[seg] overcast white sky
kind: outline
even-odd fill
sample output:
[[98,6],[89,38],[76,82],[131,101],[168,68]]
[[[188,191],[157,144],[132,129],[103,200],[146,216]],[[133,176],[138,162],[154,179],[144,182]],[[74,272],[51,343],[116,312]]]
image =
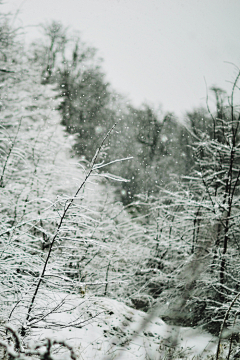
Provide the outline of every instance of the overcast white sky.
[[[224,62],[231,62],[240,67],[240,0],[67,0],[5,0],[5,5],[1,5],[2,10],[15,11],[20,8],[20,12],[16,24],[25,26],[38,24],[47,20],[57,20],[77,30],[81,30],[82,39],[90,45],[99,49],[99,54],[104,60],[103,67],[112,86],[118,91],[129,96],[134,105],[139,105],[146,101],[156,107],[162,103],[164,111],[173,111],[179,115],[201,104],[205,105],[206,89],[204,77],[208,86],[217,85],[229,91],[237,71],[233,66]],[[28,31],[31,38],[37,36],[36,28],[28,27]]]

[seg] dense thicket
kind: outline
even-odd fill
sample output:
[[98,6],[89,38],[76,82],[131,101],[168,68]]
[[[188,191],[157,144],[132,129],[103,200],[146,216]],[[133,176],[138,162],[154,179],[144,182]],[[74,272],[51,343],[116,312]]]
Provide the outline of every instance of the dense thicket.
[[[86,294],[118,298],[139,309],[147,311],[154,305],[168,323],[192,326],[203,326],[215,334],[219,332],[226,312],[231,303],[231,310],[224,322],[231,335],[238,332],[239,320],[238,312],[239,302],[234,300],[239,291],[239,211],[240,159],[239,112],[236,101],[238,74],[229,97],[216,86],[210,90],[215,97],[216,109],[214,113],[201,108],[186,113],[184,125],[173,114],[157,112],[147,103],[138,108],[134,107],[123,97],[113,91],[105,76],[95,50],[83,43],[78,34],[72,34],[56,21],[43,26],[43,38],[26,51],[15,30],[10,27],[6,16],[0,15],[0,114],[1,118],[0,139],[0,189],[1,203],[0,238],[0,270],[1,336],[5,336],[4,326],[8,321],[16,327],[24,339],[34,328],[68,326],[50,321],[52,315],[66,310],[65,295],[77,296],[79,304]],[[96,316],[97,309],[91,306],[91,311],[71,320],[72,326],[78,326]],[[117,121],[117,126],[101,148],[101,153],[94,164],[90,162],[106,133]],[[85,181],[90,170],[92,182]],[[110,187],[109,179],[119,180]],[[103,180],[96,185],[96,178]],[[132,211],[126,212],[123,205]]]
[[[43,69],[39,66],[42,57],[33,57],[31,53],[25,53],[24,46],[14,37],[5,17],[4,22],[0,24],[4,33],[12,39],[3,49],[1,84],[0,190],[1,204],[0,231],[0,301],[1,305],[0,334],[3,339],[8,340],[5,325],[9,324],[17,330],[25,342],[37,329],[46,328],[51,329],[86,325],[99,311],[94,300],[94,296],[109,296],[123,299],[128,292],[128,282],[133,276],[141,261],[146,237],[140,224],[132,222],[120,203],[116,204],[111,187],[106,193],[106,188],[98,183],[99,170],[103,165],[99,157],[100,164],[86,166],[77,159],[71,159],[71,147],[74,143],[74,136],[65,133],[61,121],[61,108],[64,98],[53,80],[48,83],[43,78]],[[68,317],[66,323],[59,315],[79,306],[80,310],[82,303],[86,307],[84,311]],[[138,254],[133,260],[130,255],[139,247]],[[86,181],[90,170],[92,178]],[[107,178],[112,176],[106,173]]]
[[[224,99],[222,90],[213,88],[216,99],[216,113],[208,114],[202,110],[188,114],[188,149],[185,154],[192,162],[192,169],[174,191],[160,190],[160,196],[149,202],[152,213],[150,228],[156,239],[156,246],[151,259],[146,260],[150,267],[159,269],[161,277],[143,279],[149,281],[148,292],[153,293],[162,303],[163,317],[174,323],[193,325],[203,325],[209,330],[217,334],[220,328],[225,313],[239,290],[239,244],[238,240],[239,224],[239,160],[239,112],[234,102],[236,96],[239,73],[233,85],[232,94]],[[227,325],[236,327],[239,321],[238,316],[238,301],[236,301],[228,317]],[[166,302],[170,304],[166,309]]]
[[[67,58],[67,46],[72,40],[67,40],[66,30],[55,24],[44,28],[49,43],[48,58],[55,60],[44,70],[44,82],[56,82],[60,88],[62,101],[60,108],[63,123],[69,133],[76,134],[75,152],[89,161],[94,152],[94,145],[114,122],[118,121],[117,131],[108,142],[108,154],[104,155],[107,160],[132,157],[131,161],[110,164],[108,169],[117,175],[125,177],[128,181],[117,185],[119,199],[126,205],[134,201],[136,210],[136,199],[141,213],[146,215],[151,234],[154,225],[157,242],[156,249],[152,249],[154,260],[146,259],[146,264],[150,264],[165,273],[160,283],[156,282],[157,289],[146,291],[147,294],[158,298],[160,294],[166,290],[168,295],[174,289],[183,290],[186,276],[194,279],[188,285],[191,289],[184,305],[191,314],[184,315],[183,324],[210,323],[213,330],[218,329],[217,321],[221,322],[225,308],[238,288],[238,280],[236,276],[236,264],[231,254],[237,252],[239,178],[238,171],[239,162],[238,145],[239,137],[238,114],[234,98],[237,88],[235,83],[229,102],[224,91],[216,87],[210,89],[215,96],[216,112],[212,114],[205,109],[197,109],[187,113],[184,125],[179,122],[172,113],[159,114],[147,104],[137,109],[127,103],[111,90],[99,65],[94,51],[83,46],[78,39],[72,48],[71,56]],[[185,264],[190,255],[193,259],[191,265],[195,260],[197,275],[183,275],[184,280],[181,286],[175,282],[184,270]],[[178,272],[175,277],[169,283],[170,269]],[[54,42],[64,37],[64,42],[59,40],[59,50],[54,50]],[[146,285],[149,281],[150,272],[143,281]],[[207,265],[204,272],[199,270],[203,264]],[[212,310],[217,311],[218,316],[212,316]],[[164,294],[161,301],[167,301]],[[58,63],[56,54],[61,57]],[[228,253],[232,260],[227,260]],[[169,248],[173,249],[169,256]],[[199,308],[203,316],[199,316]]]

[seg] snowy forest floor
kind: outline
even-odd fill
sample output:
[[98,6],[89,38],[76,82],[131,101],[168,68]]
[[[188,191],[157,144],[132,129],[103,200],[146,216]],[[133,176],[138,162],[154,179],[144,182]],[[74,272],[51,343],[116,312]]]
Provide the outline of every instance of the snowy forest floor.
[[[141,359],[149,359],[153,360],[166,359],[173,354],[171,347],[174,341],[176,345],[174,351],[174,359],[201,359],[210,358],[216,349],[216,339],[209,334],[200,330],[167,325],[158,317],[154,316],[152,320],[148,320],[149,316],[144,312],[131,308],[120,302],[108,298],[84,296],[79,305],[79,297],[69,296],[59,293],[53,301],[58,302],[64,299],[64,305],[59,314],[52,315],[48,318],[47,323],[38,324],[38,329],[34,330],[29,337],[24,341],[39,341],[49,338],[53,340],[66,341],[73,347],[78,359],[84,360],[97,359],[126,359],[130,360]],[[55,359],[68,359],[68,354],[63,355],[62,349],[59,348],[55,350]],[[62,329],[54,330],[54,323],[57,324],[61,323]],[[80,325],[76,325],[76,318],[81,318]],[[71,327],[71,317],[75,324]],[[140,328],[146,322],[144,329]]]

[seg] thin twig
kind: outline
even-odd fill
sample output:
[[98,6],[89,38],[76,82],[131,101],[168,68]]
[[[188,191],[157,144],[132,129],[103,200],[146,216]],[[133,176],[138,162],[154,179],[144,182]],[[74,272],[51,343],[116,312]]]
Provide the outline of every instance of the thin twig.
[[219,334],[218,347],[217,345],[216,360],[220,359],[219,358],[220,347],[222,336],[223,330],[228,316],[232,307],[236,301],[239,297],[240,296],[240,292],[239,292],[232,301],[227,311],[226,311],[224,319],[221,325],[220,331]]
[[54,243],[58,236],[64,220],[67,213],[69,209],[86,183],[88,179],[92,173],[94,169],[95,164],[99,154],[106,140],[115,127],[116,127],[117,123],[116,122],[108,132],[102,141],[95,154],[90,165],[90,169],[85,177],[84,181],[82,183],[78,189],[75,194],[71,199],[67,205],[66,201],[64,210],[59,223],[56,231],[51,242],[47,256],[40,276],[35,291],[31,300],[31,301],[26,318],[26,321],[28,321],[37,295],[41,284],[43,280],[44,275],[50,258]]

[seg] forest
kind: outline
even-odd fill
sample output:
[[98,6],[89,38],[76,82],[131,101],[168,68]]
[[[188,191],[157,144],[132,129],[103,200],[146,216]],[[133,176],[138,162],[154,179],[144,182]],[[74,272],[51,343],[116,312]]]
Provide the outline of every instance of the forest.
[[[180,121],[175,114],[156,110],[148,104],[135,107],[107,82],[97,50],[84,43],[78,33],[56,21],[42,25],[42,37],[29,45],[25,43],[22,30],[11,25],[11,16],[0,12],[0,276],[0,358],[9,360],[126,359],[166,359],[236,359],[240,357],[240,313],[239,241],[240,227],[240,155],[239,68],[234,66],[235,79],[230,95],[216,86],[210,87],[206,95],[206,108],[196,108],[186,112],[185,121]],[[211,110],[208,99],[213,99],[215,110]]]

